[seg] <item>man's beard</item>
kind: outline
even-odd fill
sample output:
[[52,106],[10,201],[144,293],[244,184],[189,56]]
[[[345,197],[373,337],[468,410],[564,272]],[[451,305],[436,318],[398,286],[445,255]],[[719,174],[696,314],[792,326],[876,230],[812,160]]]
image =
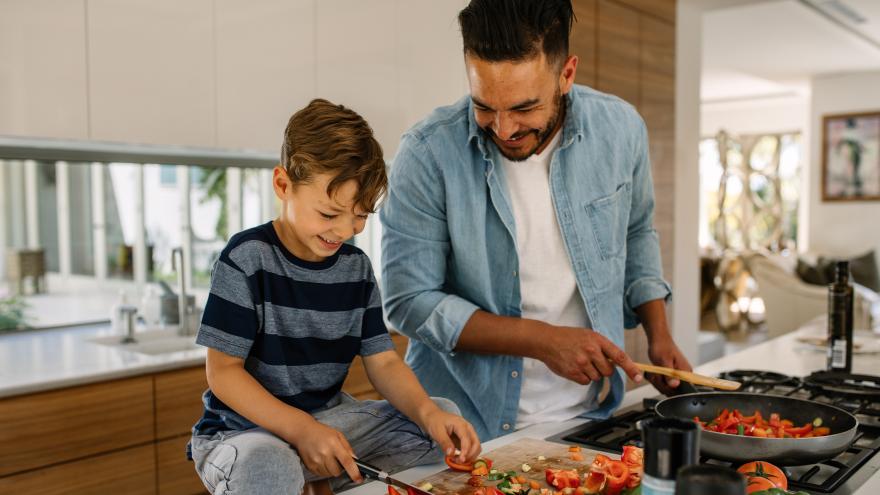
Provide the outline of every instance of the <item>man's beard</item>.
[[481,128],[485,135],[494,143],[501,154],[507,159],[514,162],[523,161],[533,155],[536,151],[544,146],[552,137],[562,115],[565,103],[563,94],[557,89],[554,99],[554,112],[550,117],[545,127],[541,129],[532,129],[514,134],[511,139],[523,137],[523,138],[533,133],[536,137],[536,144],[527,151],[510,154],[501,146],[494,139],[502,141],[489,126]]

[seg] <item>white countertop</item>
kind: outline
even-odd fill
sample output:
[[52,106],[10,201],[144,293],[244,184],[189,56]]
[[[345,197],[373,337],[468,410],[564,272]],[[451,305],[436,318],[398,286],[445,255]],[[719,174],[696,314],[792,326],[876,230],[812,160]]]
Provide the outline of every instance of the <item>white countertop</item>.
[[[788,334],[697,367],[696,372],[708,375],[715,375],[721,372],[736,369],[754,369],[778,372],[795,376],[804,376],[814,371],[824,369],[827,363],[823,350],[796,341],[797,336],[807,331],[799,331]],[[491,451],[521,438],[532,438],[543,439],[584,423],[584,419],[575,419],[564,422],[535,425],[483,444],[483,452]],[[854,355],[853,373],[880,375],[880,355],[876,354]],[[397,474],[396,478],[409,482],[415,482],[446,468],[445,464],[434,464],[413,468]],[[650,384],[627,393],[620,407],[626,407],[641,401],[646,398],[658,395],[658,391]],[[381,495],[387,492],[385,486],[378,482],[371,482],[347,491],[345,495]],[[855,495],[875,495],[880,493],[880,473],[875,473],[868,482],[859,488]]]
[[92,342],[88,340],[95,337],[110,336],[115,333],[108,324],[17,332],[0,334],[0,397],[5,397],[168,370],[201,365],[205,361],[206,349],[201,347],[196,349],[155,355],[142,354]]

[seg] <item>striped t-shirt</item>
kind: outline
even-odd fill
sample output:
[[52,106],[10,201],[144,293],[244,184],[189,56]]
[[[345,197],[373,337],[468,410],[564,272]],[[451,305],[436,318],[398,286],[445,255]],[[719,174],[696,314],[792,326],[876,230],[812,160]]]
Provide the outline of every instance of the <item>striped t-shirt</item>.
[[[308,413],[324,406],[338,395],[353,359],[358,355],[365,356],[392,349],[393,345],[383,321],[380,296],[369,258],[357,247],[345,244],[332,256],[318,263],[298,259],[285,248],[270,222],[235,234],[221,253],[212,271],[211,287],[196,342],[245,360],[245,369],[276,398]],[[194,434],[212,434],[217,431],[250,429],[256,426],[220,401],[209,389],[203,395],[204,415],[194,428]]]

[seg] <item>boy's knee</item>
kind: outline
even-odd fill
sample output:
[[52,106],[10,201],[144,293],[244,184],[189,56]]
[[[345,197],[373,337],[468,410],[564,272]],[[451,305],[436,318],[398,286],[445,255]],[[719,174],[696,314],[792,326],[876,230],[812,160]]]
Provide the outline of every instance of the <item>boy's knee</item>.
[[460,410],[456,404],[450,400],[442,397],[430,397],[433,401],[439,408],[445,412],[457,415],[461,415]]
[[251,447],[241,454],[235,465],[230,481],[230,486],[249,486],[257,489],[252,493],[280,493],[289,489],[291,493],[301,493],[305,484],[305,476],[299,457],[293,449],[286,445],[270,444],[259,444]]

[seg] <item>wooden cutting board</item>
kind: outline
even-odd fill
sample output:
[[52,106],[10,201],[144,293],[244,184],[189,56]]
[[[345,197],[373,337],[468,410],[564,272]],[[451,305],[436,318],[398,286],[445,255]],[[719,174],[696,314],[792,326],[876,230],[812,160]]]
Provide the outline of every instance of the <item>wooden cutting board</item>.
[[[577,469],[581,475],[588,470],[595,456],[599,451],[590,450],[582,447],[580,453],[583,457],[583,461],[572,461],[568,449],[569,445],[530,438],[523,438],[492,451],[480,455],[493,460],[492,469],[503,471],[514,471],[528,479],[538,481],[542,487],[549,488],[545,480],[545,469]],[[447,469],[418,482],[417,486],[427,482],[433,485],[432,494],[437,495],[466,494],[475,489],[467,484],[470,474]],[[524,473],[521,468],[524,463],[531,466],[531,470]],[[498,481],[484,481],[486,486],[494,486]],[[615,459],[619,458],[618,455],[600,452]],[[538,456],[544,456],[545,460],[538,460]]]

